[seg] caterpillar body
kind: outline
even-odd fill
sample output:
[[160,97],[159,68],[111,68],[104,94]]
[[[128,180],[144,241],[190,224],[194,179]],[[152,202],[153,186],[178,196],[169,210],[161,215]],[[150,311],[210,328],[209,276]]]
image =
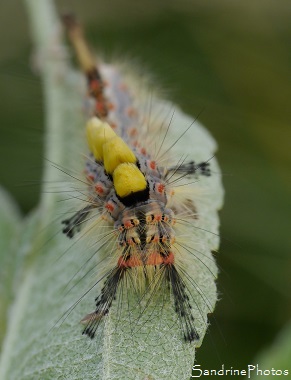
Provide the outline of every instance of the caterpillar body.
[[[86,204],[72,216],[63,220],[63,233],[71,239],[93,221],[98,243],[96,254],[100,263],[97,280],[90,289],[96,291],[94,310],[83,317],[82,321],[84,325],[83,334],[93,339],[105,329],[109,335],[128,329],[128,339],[136,340],[131,352],[138,352],[140,362],[145,351],[149,355],[162,355],[165,340],[172,342],[174,352],[188,357],[193,348],[200,345],[207,326],[207,314],[213,311],[216,298],[215,280],[217,271],[211,252],[218,247],[218,222],[216,212],[221,203],[221,193],[215,195],[213,189],[220,182],[219,169],[213,156],[215,145],[212,139],[197,123],[186,117],[188,124],[178,125],[175,116],[176,110],[166,102],[156,101],[154,96],[147,97],[147,102],[143,100],[143,91],[131,85],[118,67],[102,63],[96,64],[83,36],[81,28],[72,16],[65,16],[64,21],[81,66],[87,78],[89,96],[91,100],[90,113],[86,128],[87,140],[90,152],[85,165],[87,192]],[[195,139],[190,160],[181,147],[178,157],[171,154],[178,144],[185,143],[193,128]],[[170,370],[171,354],[168,362],[165,358],[159,378],[179,378],[174,369]],[[176,137],[165,150],[164,146],[171,129],[176,129]],[[142,371],[140,377],[135,374],[132,378],[153,379]],[[179,373],[190,373],[191,363]],[[208,227],[214,221],[215,229]],[[211,288],[210,294],[205,290]]]

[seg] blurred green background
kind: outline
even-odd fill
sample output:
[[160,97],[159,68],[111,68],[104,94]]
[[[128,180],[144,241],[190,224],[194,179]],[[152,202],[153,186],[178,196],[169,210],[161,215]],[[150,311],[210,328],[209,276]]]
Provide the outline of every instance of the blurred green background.
[[[226,191],[225,205],[221,213],[221,226],[222,242],[217,261],[222,270],[218,282],[221,299],[211,320],[211,326],[196,360],[204,369],[220,368],[222,363],[227,367],[241,369],[254,362],[257,355],[274,342],[278,333],[291,318],[291,230],[290,226],[291,196],[291,85],[290,81],[291,51],[291,1],[276,0],[214,1],[193,0],[159,1],[152,0],[142,1],[69,0],[56,2],[60,10],[73,10],[83,23],[92,45],[108,56],[129,58],[155,75],[157,85],[167,90],[168,96],[187,113],[194,116],[203,111],[199,119],[211,131],[219,145],[218,159],[224,175],[223,180]],[[1,1],[0,8],[0,122],[1,133],[0,148],[0,169],[1,183],[12,193],[25,214],[36,205],[39,198],[43,153],[43,113],[40,83],[32,71],[33,58],[25,9],[21,0]]]

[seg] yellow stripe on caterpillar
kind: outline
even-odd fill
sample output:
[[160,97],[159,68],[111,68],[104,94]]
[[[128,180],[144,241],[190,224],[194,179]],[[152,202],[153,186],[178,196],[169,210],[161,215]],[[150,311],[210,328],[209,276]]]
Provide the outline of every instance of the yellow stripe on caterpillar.
[[113,175],[113,182],[115,190],[117,195],[122,198],[139,191],[146,190],[147,184],[145,177],[135,164],[131,163],[123,163],[118,165],[116,169],[114,170]]

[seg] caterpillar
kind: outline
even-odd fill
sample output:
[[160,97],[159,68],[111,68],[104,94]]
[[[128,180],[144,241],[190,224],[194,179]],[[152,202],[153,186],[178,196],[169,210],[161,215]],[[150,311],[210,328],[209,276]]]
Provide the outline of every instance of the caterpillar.
[[[174,331],[178,325],[179,334],[173,333],[173,343],[178,351],[184,352],[200,345],[207,326],[207,313],[212,312],[215,302],[215,289],[216,267],[209,251],[218,246],[218,237],[215,232],[208,230],[209,220],[215,218],[221,200],[213,201],[211,179],[219,183],[219,170],[213,155],[200,160],[204,146],[200,147],[198,141],[193,141],[193,156],[189,160],[186,154],[174,157],[170,155],[191,129],[196,129],[196,137],[212,147],[207,150],[213,152],[213,143],[209,135],[192,121],[183,129],[179,126],[178,137],[165,149],[164,144],[174,125],[175,112],[166,102],[162,111],[154,110],[155,97],[150,95],[150,111],[158,115],[155,121],[146,110],[142,90],[134,88],[120,68],[110,64],[96,63],[84,37],[81,27],[73,15],[65,15],[63,19],[71,42],[74,47],[80,66],[86,77],[90,104],[86,132],[89,151],[85,165],[86,199],[84,205],[70,217],[63,219],[63,233],[72,240],[91,223],[95,223],[97,246],[95,253],[99,260],[98,277],[90,290],[96,291],[92,312],[86,314],[82,320],[84,335],[92,339],[103,329],[109,328],[111,334],[129,325],[128,340],[141,333],[148,353],[156,352],[149,349],[151,330],[160,330],[161,342],[157,341],[156,346],[163,345],[164,330]],[[205,269],[212,281],[210,285],[200,278]],[[207,286],[213,287],[213,299],[208,297],[205,290]],[[127,308],[125,321],[120,308]],[[209,242],[207,232],[214,241]],[[167,364],[162,371],[166,372]],[[135,98],[137,92],[140,99]]]

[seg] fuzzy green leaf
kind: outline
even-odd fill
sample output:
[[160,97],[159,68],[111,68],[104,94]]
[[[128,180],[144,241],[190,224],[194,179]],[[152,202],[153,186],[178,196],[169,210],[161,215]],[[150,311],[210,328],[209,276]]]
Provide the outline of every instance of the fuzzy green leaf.
[[8,308],[13,298],[13,282],[17,264],[16,256],[18,245],[18,235],[20,230],[21,216],[19,211],[13,200],[6,192],[4,189],[0,188],[0,343],[2,342],[6,326],[8,315]]

